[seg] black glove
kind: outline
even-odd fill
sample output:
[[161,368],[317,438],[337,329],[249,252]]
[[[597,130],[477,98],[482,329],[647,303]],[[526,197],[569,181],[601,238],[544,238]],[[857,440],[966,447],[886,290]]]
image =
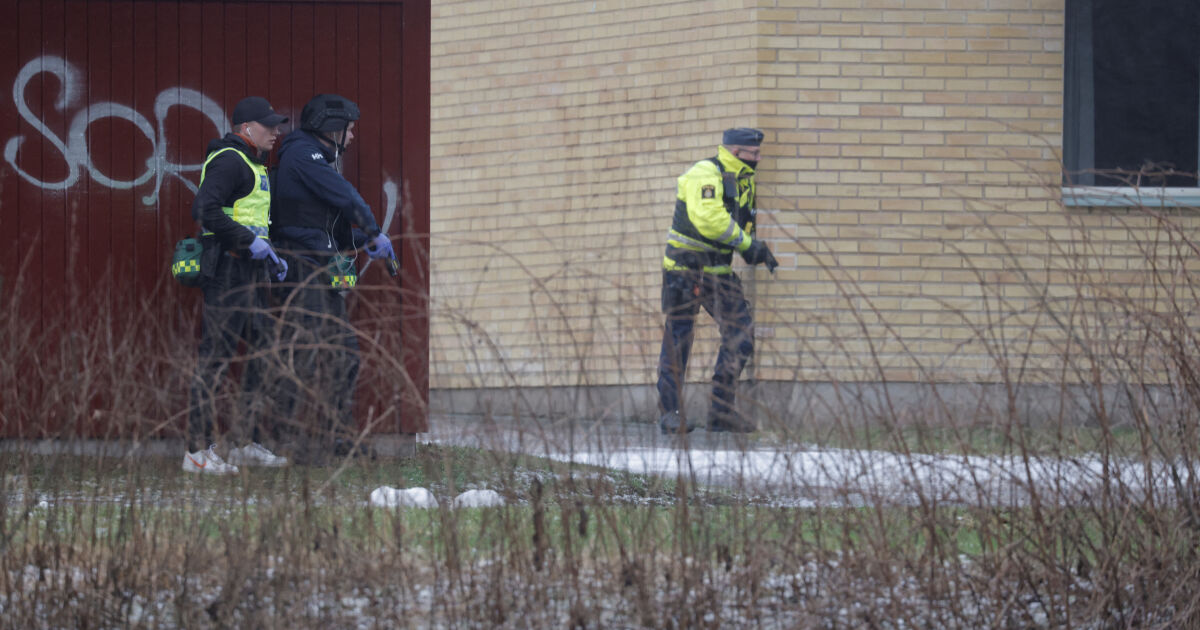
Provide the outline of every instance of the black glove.
[[752,265],[765,264],[769,272],[774,272],[778,265],[776,260],[770,250],[764,242],[756,239],[752,241],[751,246],[740,254],[747,263]]

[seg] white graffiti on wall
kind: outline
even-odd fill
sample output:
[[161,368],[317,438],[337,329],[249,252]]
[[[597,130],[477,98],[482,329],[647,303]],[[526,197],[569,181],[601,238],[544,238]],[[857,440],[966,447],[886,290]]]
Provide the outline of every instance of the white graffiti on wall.
[[[223,109],[216,101],[193,89],[178,87],[165,88],[157,95],[154,105],[155,126],[143,115],[129,106],[108,102],[84,105],[71,119],[65,139],[61,138],[40,118],[32,111],[25,99],[26,88],[33,78],[44,73],[57,77],[62,87],[53,107],[64,115],[79,102],[84,88],[79,70],[64,58],[52,55],[44,55],[29,62],[19,71],[13,86],[13,101],[21,118],[38,131],[61,156],[67,167],[67,174],[59,181],[45,181],[21,168],[18,163],[18,154],[25,137],[20,134],[9,139],[4,148],[4,159],[21,178],[42,189],[56,191],[66,190],[78,183],[81,173],[85,171],[93,181],[112,189],[127,190],[143,186],[153,179],[153,189],[141,199],[146,206],[156,205],[165,176],[176,177],[194,194],[199,188],[183,174],[197,173],[202,169],[203,159],[193,163],[174,163],[167,158],[168,144],[165,126],[169,111],[174,107],[187,107],[199,111],[213,124],[220,136],[231,130]],[[102,172],[94,163],[87,138],[87,129],[97,120],[116,118],[129,122],[151,142],[152,152],[145,165],[145,170],[132,179],[115,179]],[[385,216],[381,227],[387,232],[399,203],[396,185],[389,178],[384,184]]]
[[[157,128],[142,114],[128,106],[110,102],[86,104],[72,117],[65,140],[61,138],[31,110],[25,99],[25,89],[33,78],[43,73],[48,73],[58,78],[61,84],[60,92],[54,104],[55,109],[64,114],[79,101],[83,90],[78,69],[61,57],[46,54],[29,62],[19,71],[13,86],[13,101],[21,117],[42,135],[61,156],[67,167],[67,174],[59,181],[44,181],[22,169],[18,164],[18,154],[25,137],[19,135],[9,139],[4,148],[4,159],[23,179],[45,190],[67,190],[78,182],[81,172],[86,171],[93,181],[110,188],[122,190],[133,189],[154,180],[153,191],[142,198],[144,205],[154,205],[157,201],[164,176],[178,177],[193,193],[198,189],[183,173],[199,172],[203,163],[174,163],[167,158],[167,142],[165,124],[169,110],[174,106],[189,107],[200,112],[211,121],[219,134],[224,135],[230,128],[222,107],[212,99],[195,90],[179,87],[163,89],[157,96],[153,105]],[[88,127],[97,120],[118,118],[129,122],[151,142],[152,156],[147,159],[144,171],[132,179],[124,180],[110,177],[97,168],[92,159],[87,137]]]

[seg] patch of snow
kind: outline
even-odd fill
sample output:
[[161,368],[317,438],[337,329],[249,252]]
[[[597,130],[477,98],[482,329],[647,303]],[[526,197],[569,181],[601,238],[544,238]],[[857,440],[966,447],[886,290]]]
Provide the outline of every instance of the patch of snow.
[[[912,454],[907,455],[881,451],[838,449],[786,450],[696,450],[665,448],[629,448],[602,452],[577,451],[550,455],[557,460],[666,477],[685,476],[699,483],[731,486],[760,491],[808,490],[837,488],[842,497],[831,504],[857,504],[855,494],[900,504],[917,504],[922,496],[942,501],[1005,504],[1027,503],[1031,488],[1068,502],[1090,493],[1107,483],[1136,494],[1170,487],[1171,464],[1162,462],[1150,463],[1086,456],[1054,458]],[[1186,478],[1189,471],[1175,469]]]
[[504,499],[494,490],[475,490],[467,490],[457,496],[454,500],[454,506],[463,508],[486,507],[492,507],[504,505]]
[[372,506],[390,508],[404,507],[423,508],[432,508],[437,507],[438,503],[435,496],[428,489],[421,487],[402,489],[385,486],[381,486],[370,493],[369,501]]

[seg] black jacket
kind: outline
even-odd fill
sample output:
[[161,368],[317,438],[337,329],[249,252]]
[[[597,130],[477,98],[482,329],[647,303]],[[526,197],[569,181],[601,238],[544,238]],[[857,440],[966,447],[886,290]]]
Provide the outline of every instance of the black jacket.
[[[205,231],[212,232],[225,250],[239,250],[248,248],[255,236],[251,230],[235,221],[224,212],[223,208],[233,206],[234,202],[250,194],[259,181],[241,157],[230,152],[226,152],[214,158],[207,166],[206,172],[192,205],[192,217],[201,223]],[[254,162],[263,165],[264,159],[242,139],[234,133],[228,133],[222,138],[212,140],[208,145],[206,155],[231,146]]]
[[[369,207],[355,188],[334,168],[335,154],[306,130],[298,130],[289,134],[280,144],[278,169],[273,184],[271,210],[272,222],[271,229],[272,239],[278,241],[281,247],[321,254],[332,254],[336,250],[354,249],[362,241],[362,234],[371,238],[381,231]],[[362,232],[357,235],[352,226],[357,226]]]

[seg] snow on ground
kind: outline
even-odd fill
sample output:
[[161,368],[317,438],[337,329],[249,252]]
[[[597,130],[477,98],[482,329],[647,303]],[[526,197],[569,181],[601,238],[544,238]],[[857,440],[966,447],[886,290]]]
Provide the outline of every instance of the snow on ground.
[[393,508],[400,507],[433,508],[438,505],[436,498],[431,491],[422,487],[403,489],[386,486],[382,486],[372,491],[369,496],[369,502],[372,506]]
[[[435,495],[428,489],[421,487],[403,489],[386,486],[382,486],[372,491],[369,496],[369,503],[373,506],[391,508],[403,507],[426,508],[434,508],[439,505]],[[457,508],[495,507],[503,505],[505,501],[497,491],[486,489],[471,489],[461,493],[452,500],[451,505]]]
[[1108,489],[1139,496],[1150,490],[1169,501],[1176,484],[1187,485],[1194,469],[1182,463],[1107,458],[1092,454],[1066,457],[974,456],[951,454],[905,454],[886,451],[825,448],[800,444],[765,444],[750,438],[698,431],[684,438],[660,435],[655,425],[635,425],[630,423],[552,426],[509,424],[438,424],[426,441],[505,450],[605,468],[674,478],[682,475],[700,484],[725,486],[753,493],[765,492],[790,505],[857,505],[877,503],[917,504],[920,500],[970,504],[1023,504],[1029,501],[1031,487],[1045,501],[1073,502],[1094,494],[1108,483]]
[[802,446],[789,450],[701,450],[662,448],[635,448],[601,452],[583,452],[555,454],[556,459],[640,473],[675,477],[683,474],[700,482],[757,490],[771,490],[835,488],[846,494],[905,504],[917,503],[922,496],[930,500],[975,503],[981,500],[1018,503],[1028,501],[1028,488],[1067,499],[1100,489],[1106,482],[1138,494],[1150,487],[1160,491],[1171,486],[1170,468],[1161,462],[1146,466],[1134,461],[1111,460],[1106,463],[1095,455],[1067,458],[1035,458],[918,454],[906,455],[883,451],[807,448]]

